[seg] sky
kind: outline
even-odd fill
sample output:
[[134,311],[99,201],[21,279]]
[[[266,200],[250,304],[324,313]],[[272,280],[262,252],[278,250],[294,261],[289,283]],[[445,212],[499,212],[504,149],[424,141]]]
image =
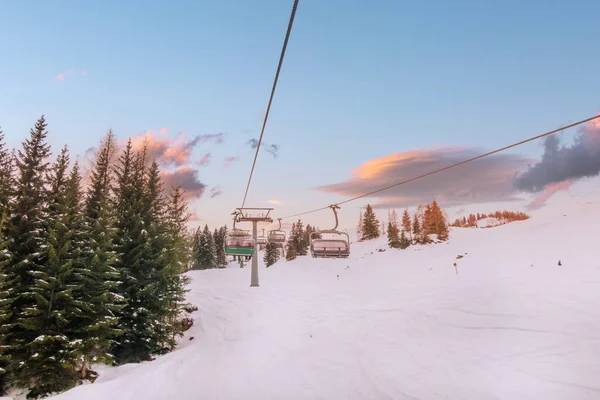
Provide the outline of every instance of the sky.
[[[597,1],[512,1],[377,1],[300,0],[297,13],[246,205],[256,207],[273,207],[275,218],[318,208],[425,171],[595,115],[600,111],[600,53],[595,50],[600,31],[597,21],[600,5]],[[233,209],[240,206],[254,155],[253,140],[258,139],[293,1],[277,0],[133,1],[0,2],[0,125],[10,146],[18,147],[40,115],[45,114],[54,154],[66,143],[74,155],[86,160],[109,128],[124,142],[130,137],[139,144],[146,137],[169,182],[184,181],[190,190],[190,209],[197,223],[215,226],[229,222]],[[543,164],[514,190],[515,178],[543,160],[544,149],[565,149],[539,141],[428,181],[344,205],[340,211],[341,227],[355,225],[359,208],[369,202],[382,210],[435,197],[449,205],[513,200],[524,194],[534,197],[569,188],[571,180],[594,175],[596,165],[567,169],[575,175],[540,183],[534,180],[554,167]],[[301,217],[304,221],[327,229],[333,220],[327,211]],[[574,146],[570,154],[581,154],[573,138],[586,132],[573,129],[561,135],[565,145]],[[588,126],[589,135],[578,143],[597,143],[600,127]],[[540,198],[532,207],[545,204]]]

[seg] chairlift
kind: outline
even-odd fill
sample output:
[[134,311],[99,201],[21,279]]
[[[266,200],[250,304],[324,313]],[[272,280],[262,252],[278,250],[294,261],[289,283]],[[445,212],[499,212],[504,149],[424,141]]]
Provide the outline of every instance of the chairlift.
[[[347,258],[350,254],[350,239],[348,234],[337,230],[338,224],[338,218],[336,209],[339,209],[339,205],[335,204],[329,206],[332,210],[334,214],[336,223],[334,228],[329,230],[318,230],[311,233],[310,238],[310,250],[313,258]],[[322,234],[330,234],[338,236],[334,238],[324,238]]]
[[281,218],[278,218],[279,226],[279,228],[275,230],[270,230],[268,233],[268,242],[275,243],[279,246],[276,247],[283,247],[283,245],[286,241],[286,233],[285,231],[281,229]]
[[249,231],[236,228],[235,226],[239,213],[235,212],[231,215],[234,215],[233,224],[233,229],[227,233],[225,241],[225,252],[226,256],[232,256],[234,261],[249,261],[254,254],[255,243],[253,238]]
[[267,238],[264,233],[264,231],[266,230],[262,229],[262,235],[257,237],[257,244],[261,246],[263,246],[267,244]]

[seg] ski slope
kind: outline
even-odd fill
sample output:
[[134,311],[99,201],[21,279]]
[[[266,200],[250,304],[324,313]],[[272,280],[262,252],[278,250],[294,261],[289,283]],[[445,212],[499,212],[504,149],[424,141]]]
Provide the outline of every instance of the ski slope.
[[533,218],[489,229],[453,228],[449,243],[380,252],[376,249],[385,247],[385,241],[353,244],[350,260],[316,260],[306,257],[260,269],[260,288],[250,288],[250,267],[191,272],[192,282],[188,299],[200,308],[179,349],[152,362],[102,369],[95,384],[81,386],[57,396],[54,400],[205,399],[474,399],[478,400],[519,399],[600,399],[600,265],[596,221],[600,221],[600,197],[567,197],[563,193],[553,205],[531,214]]

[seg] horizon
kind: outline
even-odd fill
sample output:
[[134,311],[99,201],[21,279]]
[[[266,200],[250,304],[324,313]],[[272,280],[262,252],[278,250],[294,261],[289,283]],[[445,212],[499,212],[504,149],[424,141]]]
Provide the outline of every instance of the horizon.
[[[356,1],[339,10],[332,1],[304,2],[299,5],[246,206],[274,208],[275,218],[326,206],[487,150],[491,150],[598,113],[596,69],[600,56],[589,52],[600,30],[593,22],[594,10],[600,11],[600,4],[585,2],[550,7],[539,1],[522,5],[514,12],[516,2],[484,7],[467,1],[431,8],[420,4],[402,5],[386,1],[378,10]],[[19,3],[0,4],[0,38],[7,62],[0,64],[0,124],[10,148],[18,147],[40,115],[45,114],[53,153],[68,143],[72,158],[84,159],[110,128],[120,141],[148,139],[166,173],[179,174],[196,196],[188,208],[211,228],[230,223],[230,215],[242,199],[292,2],[266,1],[259,8],[242,1],[196,4],[148,4],[141,19],[135,5],[110,2],[95,6],[66,1],[54,5],[41,3],[34,10]],[[543,158],[543,142],[539,140],[456,172],[433,177],[341,207],[340,228],[354,227],[360,209],[370,202],[380,215],[390,208],[437,199],[445,209],[505,204],[504,208],[521,210],[540,198],[539,207],[556,192],[566,190],[582,176],[550,182],[531,182],[519,195],[512,182]],[[600,133],[600,124],[590,124],[559,135],[566,146],[574,146],[576,134],[595,139]],[[301,217],[305,223],[322,227],[332,225],[333,218],[327,210]],[[41,61],[25,62],[34,49]],[[586,59],[575,64],[571,59],[583,52]],[[234,29],[221,29],[227,20]],[[552,55],[560,51],[566,56],[558,59]],[[104,20],[111,20],[111,29],[106,29]]]

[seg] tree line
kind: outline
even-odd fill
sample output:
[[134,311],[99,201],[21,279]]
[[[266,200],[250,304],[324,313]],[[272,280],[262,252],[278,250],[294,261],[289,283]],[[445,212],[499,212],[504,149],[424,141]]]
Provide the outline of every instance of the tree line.
[[186,279],[182,274],[186,269],[190,252],[186,229],[189,216],[181,185],[164,190],[159,165],[148,157],[147,147],[135,152],[130,139],[121,150],[112,131],[107,132],[94,156],[85,186],[79,162],[72,163],[66,145],[52,161],[46,121],[42,115],[18,150],[8,151],[0,131],[0,393],[12,387],[29,389],[28,399],[70,389],[82,379],[95,377],[89,366],[97,363],[118,364],[143,361],[172,350],[176,344],[176,337],[182,335],[182,319],[188,305],[184,304]]
[[191,269],[203,270],[217,268],[225,268],[227,265],[227,260],[225,252],[225,243],[227,232],[226,226],[216,229],[212,233],[207,224],[202,230],[201,226],[197,228],[192,238],[192,247],[193,251]]
[[455,220],[450,226],[457,227],[477,227],[480,220],[488,218],[494,218],[498,220],[502,224],[516,221],[520,221],[525,220],[531,218],[526,213],[520,212],[508,211],[497,211],[493,213],[489,214],[481,213],[473,214],[469,214],[469,217],[464,216]]
[[[447,240],[449,236],[449,229],[446,217],[444,212],[435,200],[425,205],[419,205],[412,217],[406,208],[404,211],[400,222],[395,210],[391,210],[388,216],[387,233],[388,243],[389,247],[405,249],[412,244],[427,244],[433,241],[430,235],[436,235],[437,240]],[[357,233],[358,241],[372,240],[380,237],[381,234],[385,234],[385,229],[380,228],[380,222],[370,204],[368,204],[364,213],[360,212]]]

